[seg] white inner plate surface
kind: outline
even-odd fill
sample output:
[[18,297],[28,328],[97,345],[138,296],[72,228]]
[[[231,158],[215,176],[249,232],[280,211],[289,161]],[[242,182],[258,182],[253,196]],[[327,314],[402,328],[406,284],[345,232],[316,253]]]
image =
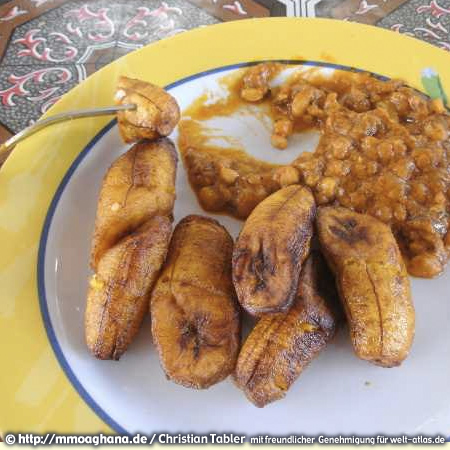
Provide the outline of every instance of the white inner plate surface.
[[[334,340],[297,380],[284,399],[259,409],[252,405],[229,379],[207,390],[199,391],[185,388],[167,380],[162,370],[151,338],[150,321],[146,319],[138,336],[119,362],[95,360],[87,350],[84,339],[84,314],[89,271],[88,262],[98,194],[103,176],[112,162],[128,148],[120,140],[118,129],[115,125],[99,139],[75,170],[64,190],[56,208],[49,232],[45,256],[45,288],[50,320],[63,355],[79,382],[106,415],[128,432],[233,432],[245,434],[356,434],[360,435],[417,433],[450,434],[450,393],[449,372],[450,350],[450,304],[448,296],[450,271],[435,280],[412,279],[413,298],[416,310],[416,336],[410,356],[401,367],[389,369],[381,368],[357,359],[352,350],[347,329],[341,329]],[[271,162],[284,163],[291,161],[302,151],[314,149],[318,139],[316,132],[297,136],[287,150],[279,151],[270,147],[270,134],[266,124],[248,115],[235,115],[212,123],[222,129],[221,133],[235,138],[254,156]],[[180,158],[177,172],[175,223],[188,214],[202,214],[215,217],[236,237],[243,223],[226,216],[207,214],[199,207]],[[217,81],[230,71],[224,71],[199,77],[171,89],[183,110],[206,89],[222,94]],[[171,137],[176,143],[176,130]]]

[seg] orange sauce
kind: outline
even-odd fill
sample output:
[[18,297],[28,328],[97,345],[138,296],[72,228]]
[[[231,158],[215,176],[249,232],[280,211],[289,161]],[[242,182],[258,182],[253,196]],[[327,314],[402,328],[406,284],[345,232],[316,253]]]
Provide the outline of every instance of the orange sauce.
[[[257,159],[249,155],[242,148],[236,147],[222,147],[215,145],[209,143],[211,137],[210,133],[212,130],[199,122],[189,119],[183,119],[179,124],[179,135],[178,146],[183,157],[188,150],[194,150],[199,153],[208,154],[217,159],[230,160],[236,161],[241,167],[244,174],[254,172],[258,172],[262,170],[268,170],[278,166]],[[214,135],[215,137],[231,143],[235,142],[228,136],[220,136]]]
[[[359,212],[371,215],[391,226],[405,257],[409,273],[417,276],[432,277],[442,272],[450,253],[450,116],[443,106],[424,97],[397,80],[381,81],[366,73],[336,71],[330,76],[318,68],[296,71],[282,86],[273,87],[271,81],[285,66],[271,63],[239,71],[220,80],[230,95],[214,103],[209,103],[207,94],[199,98],[184,112],[191,117],[180,124],[179,145],[191,184],[204,208],[209,211],[226,212],[238,218],[246,218],[258,203],[282,186],[301,183],[310,188],[318,204],[337,204]],[[205,121],[217,117],[243,112],[268,116],[273,120],[272,145],[285,149],[291,134],[313,128],[320,129],[322,136],[314,153],[303,153],[288,166],[276,166],[249,156],[242,147],[225,136],[220,137],[231,144],[229,149],[211,145],[212,130],[208,130]]]

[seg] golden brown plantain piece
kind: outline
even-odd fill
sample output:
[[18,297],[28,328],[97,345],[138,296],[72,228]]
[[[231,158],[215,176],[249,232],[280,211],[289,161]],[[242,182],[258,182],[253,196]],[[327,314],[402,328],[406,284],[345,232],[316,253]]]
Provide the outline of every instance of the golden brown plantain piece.
[[85,315],[85,329],[87,345],[93,354],[99,359],[119,359],[135,336],[148,309],[149,293],[163,264],[168,248],[171,231],[171,220],[167,217],[156,216],[150,219],[136,231],[124,239],[105,253],[98,264],[98,269],[91,279]]
[[313,221],[315,214],[315,205],[313,196],[308,188],[297,185],[292,185],[276,192],[261,202],[250,215],[240,233],[233,252],[233,281],[240,304],[249,313],[255,315],[270,313],[286,312],[295,298],[301,266],[309,252],[311,238],[313,230]]
[[175,99],[163,89],[150,83],[121,76],[119,79],[115,99],[116,104],[135,104],[137,109],[133,110],[120,111],[117,115],[120,133],[124,142],[129,143],[138,141],[142,139],[148,139],[152,140],[160,137],[167,136],[171,133],[179,121],[180,115],[179,107]]
[[321,255],[313,251],[306,261],[300,275],[296,299],[288,313],[262,316],[245,341],[239,355],[235,373],[235,381],[244,392],[249,400],[259,407],[263,407],[272,402],[284,397],[287,391],[306,367],[325,347],[335,334],[337,315],[336,311],[337,295],[333,279]]
[[404,263],[395,239],[389,227],[371,216],[356,213],[345,208],[337,207],[323,207],[318,210],[317,222],[319,237],[323,251],[335,275],[339,293],[345,309],[350,328],[352,341],[356,354],[361,358],[380,366],[391,367],[399,365],[407,356],[413,341],[415,321],[414,309],[411,300],[409,281]]
[[153,338],[159,353],[161,364],[168,378],[181,385],[199,389],[208,387],[224,379],[234,370],[239,344],[239,331],[240,327],[238,306],[235,299],[231,278],[231,258],[233,242],[227,231],[215,220],[195,215],[191,215],[183,219],[176,227],[171,241],[167,260],[151,296],[151,313]]
[[167,216],[172,213],[175,197],[175,178],[177,162],[176,150],[170,139],[164,138],[153,142],[145,141],[136,144],[126,153],[117,159],[110,167],[104,178],[98,202],[97,213],[91,253],[91,267],[95,271],[99,261],[103,254],[123,237],[137,228],[152,217],[159,215]]

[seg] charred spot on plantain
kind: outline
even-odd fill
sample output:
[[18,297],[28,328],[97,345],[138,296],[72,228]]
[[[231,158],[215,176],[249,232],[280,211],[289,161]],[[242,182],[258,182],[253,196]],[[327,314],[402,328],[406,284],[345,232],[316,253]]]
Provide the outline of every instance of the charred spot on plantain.
[[294,339],[295,345],[294,344],[291,357],[297,359],[300,357],[300,359],[305,361],[309,360],[312,353],[316,351],[322,345],[325,343],[325,335],[323,331],[319,329],[314,330],[316,331],[305,331]]
[[342,219],[335,217],[335,222],[338,226],[331,225],[329,228],[331,232],[340,239],[350,244],[354,244],[360,241],[369,241],[369,236],[367,227],[363,226],[358,226],[357,221],[353,218],[346,218]]
[[343,220],[339,219],[337,219],[338,221],[345,229],[350,230],[354,229],[357,225],[357,223],[355,219],[353,218],[347,218]]
[[193,351],[194,359],[198,359],[199,357],[201,345],[200,338],[198,334],[196,334],[194,338],[194,342]]
[[275,275],[275,266],[272,260],[272,255],[267,253],[264,248],[262,241],[258,252],[251,260],[249,268],[250,273],[254,274],[256,279],[256,283],[254,288],[254,292],[265,289],[267,284],[266,279],[267,275]]
[[253,292],[254,293],[258,292],[259,291],[264,290],[266,286],[266,282],[265,280],[258,277],[258,279],[254,287]]
[[184,350],[187,348],[190,341],[195,334],[197,334],[197,330],[195,325],[192,322],[188,321],[184,321],[180,328],[180,347]]
[[194,359],[198,359],[200,355],[200,351],[202,346],[207,344],[203,339],[201,331],[208,321],[207,317],[201,315],[194,318],[194,320],[186,321],[181,325],[180,330],[180,346],[184,351],[189,347],[189,343],[192,342],[193,343],[192,348]]
[[195,360],[199,358],[201,344],[199,335],[195,325],[191,323],[186,323],[184,327],[182,328],[180,336],[180,346],[182,350],[186,350],[190,342],[193,341],[193,345],[192,349]]

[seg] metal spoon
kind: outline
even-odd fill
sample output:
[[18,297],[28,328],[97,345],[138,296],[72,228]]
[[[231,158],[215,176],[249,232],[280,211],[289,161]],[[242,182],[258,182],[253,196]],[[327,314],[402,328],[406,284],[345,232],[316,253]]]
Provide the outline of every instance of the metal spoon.
[[116,112],[126,110],[132,110],[136,109],[136,105],[132,104],[124,104],[126,105],[111,106],[105,107],[64,112],[38,121],[19,132],[0,145],[0,167],[7,158],[16,144],[44,128],[51,125],[61,122],[81,118],[115,114]]

